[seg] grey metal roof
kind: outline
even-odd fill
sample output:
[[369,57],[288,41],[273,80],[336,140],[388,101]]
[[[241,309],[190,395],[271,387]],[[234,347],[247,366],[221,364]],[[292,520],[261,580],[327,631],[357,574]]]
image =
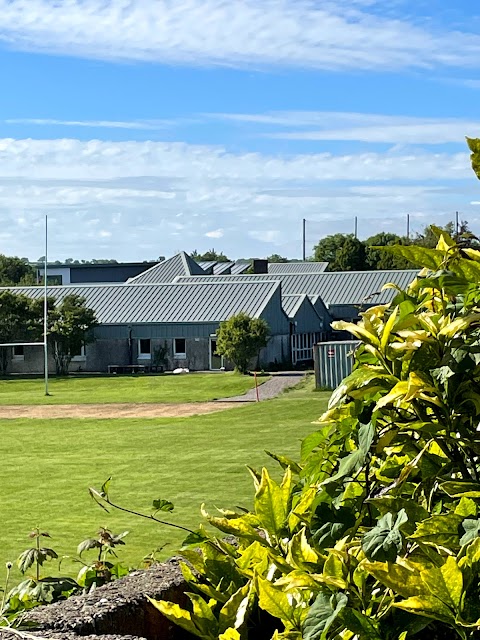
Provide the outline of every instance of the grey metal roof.
[[[199,282],[191,284],[136,284],[72,285],[47,287],[47,294],[60,302],[66,295],[73,294],[85,297],[86,305],[94,310],[99,324],[162,323],[206,323],[223,321],[242,311],[253,317],[259,317],[271,298],[280,288],[280,282],[270,282],[248,281],[238,283],[209,281],[208,284]],[[0,292],[7,289],[37,299],[42,298],[44,294],[43,286],[25,287],[0,288]]]
[[231,270],[231,274],[234,275],[242,274],[249,269],[252,265],[251,266],[251,261],[247,260],[238,260],[232,265]]
[[215,275],[219,275],[224,273],[227,274],[231,273],[231,267],[236,263],[229,261],[221,261],[223,262],[215,261],[199,261],[198,264],[204,271],[213,273]]
[[[306,294],[310,296],[320,296],[326,305],[344,304],[349,305],[366,303],[379,304],[390,302],[395,293],[392,289],[381,291],[384,285],[391,282],[402,288],[406,287],[418,274],[418,270],[389,270],[387,271],[331,272],[298,274],[264,274],[225,276],[215,276],[215,280],[246,281],[258,281],[279,280],[282,284],[282,295],[299,294]],[[212,276],[182,277],[178,278],[177,282],[212,281]]]
[[298,294],[293,295],[282,295],[282,306],[285,312],[289,318],[294,318],[300,307],[301,307],[307,296],[304,294]]
[[329,262],[319,262],[305,261],[303,262],[271,263],[268,264],[268,272],[275,274],[287,274],[310,273],[321,273],[327,270]]
[[127,280],[128,284],[165,283],[173,282],[178,276],[201,275],[206,275],[205,271],[185,252],[180,253],[170,258],[155,265],[149,269],[134,277]]

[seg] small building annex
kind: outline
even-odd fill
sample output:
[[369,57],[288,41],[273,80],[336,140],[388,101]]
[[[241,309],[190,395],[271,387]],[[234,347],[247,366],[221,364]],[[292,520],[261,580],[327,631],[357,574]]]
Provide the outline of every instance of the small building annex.
[[[221,322],[242,311],[256,318],[263,318],[269,325],[271,334],[267,347],[260,353],[260,362],[264,364],[287,361],[290,357],[290,339],[291,323],[282,306],[281,283],[275,281],[257,282],[217,282],[211,279],[208,283],[172,284],[110,284],[48,287],[48,295],[58,301],[71,293],[84,297],[88,306],[94,310],[99,324],[94,331],[94,341],[83,348],[72,360],[71,370],[106,372],[113,366],[143,365],[147,367],[155,363],[157,354],[166,349],[166,368],[186,367],[192,370],[217,370],[231,367],[216,354],[216,332]],[[39,347],[26,346],[15,354],[11,364],[11,371],[17,373],[43,371],[42,351]],[[43,287],[15,287],[14,292],[40,299],[44,294]],[[53,358],[49,366],[54,370]]]

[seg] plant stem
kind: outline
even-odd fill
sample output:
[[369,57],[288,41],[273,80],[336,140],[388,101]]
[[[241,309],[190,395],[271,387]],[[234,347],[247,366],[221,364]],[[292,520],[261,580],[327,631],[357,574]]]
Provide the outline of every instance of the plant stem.
[[109,498],[105,498],[105,502],[114,508],[124,512],[151,520],[164,525],[183,530],[194,535],[196,533],[192,530],[179,524],[172,523],[158,519],[154,515],[150,514],[146,514],[129,509],[116,504],[112,502]]

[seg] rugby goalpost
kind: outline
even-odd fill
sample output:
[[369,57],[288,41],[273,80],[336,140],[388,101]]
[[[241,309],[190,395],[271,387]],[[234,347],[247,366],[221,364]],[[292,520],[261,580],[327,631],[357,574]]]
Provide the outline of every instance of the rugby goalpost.
[[45,396],[49,395],[48,354],[48,345],[47,341],[48,327],[48,290],[47,281],[48,233],[48,217],[46,214],[45,219],[45,245],[44,268],[44,299],[43,312],[43,342],[22,342],[0,343],[0,347],[33,346],[43,346],[44,360],[44,382],[45,388],[44,392]]

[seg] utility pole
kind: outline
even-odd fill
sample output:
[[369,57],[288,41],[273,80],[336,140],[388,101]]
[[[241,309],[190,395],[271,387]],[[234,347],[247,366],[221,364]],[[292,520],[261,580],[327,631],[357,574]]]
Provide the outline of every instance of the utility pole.
[[354,221],[354,235],[356,239],[358,235],[358,218],[359,217],[355,216]]
[[407,214],[407,220],[406,235],[408,241],[410,238],[410,214]]
[[45,388],[45,396],[49,396],[48,377],[48,345],[47,341],[48,327],[48,300],[47,277],[48,259],[47,261],[48,245],[48,217],[46,214],[45,219],[45,248],[44,271],[44,366]]
[[302,240],[303,250],[302,254],[303,258],[303,261],[306,261],[306,219],[302,219]]
[[460,212],[456,211],[455,218],[455,233],[457,237],[459,234],[459,213]]

